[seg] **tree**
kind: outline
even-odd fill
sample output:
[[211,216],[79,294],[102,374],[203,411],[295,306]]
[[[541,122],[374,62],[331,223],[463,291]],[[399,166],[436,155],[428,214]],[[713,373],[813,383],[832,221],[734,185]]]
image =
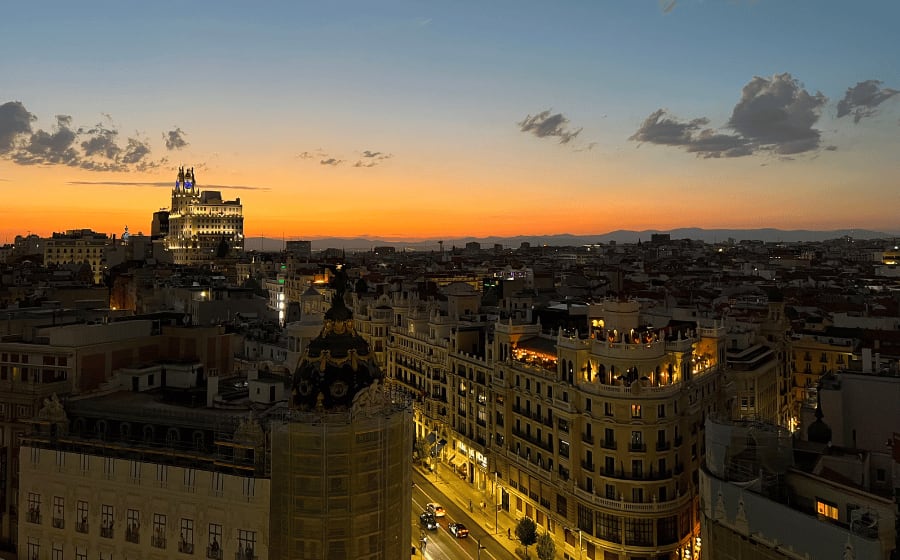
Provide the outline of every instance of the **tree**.
[[528,547],[537,541],[537,527],[534,521],[527,517],[523,517],[517,524],[515,530],[516,537],[525,548],[526,559],[528,556]]
[[537,538],[537,547],[536,547],[538,558],[541,560],[554,560],[556,549],[555,543],[549,533],[543,532]]

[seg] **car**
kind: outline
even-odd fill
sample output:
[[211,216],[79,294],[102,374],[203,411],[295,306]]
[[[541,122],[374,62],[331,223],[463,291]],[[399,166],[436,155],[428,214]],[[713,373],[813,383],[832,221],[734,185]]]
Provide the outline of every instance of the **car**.
[[448,528],[451,534],[458,538],[463,538],[468,537],[469,531],[464,524],[457,522],[453,522],[448,525]]
[[439,525],[436,518],[434,514],[426,511],[420,515],[420,523],[423,528],[430,530],[436,530]]
[[432,502],[427,504],[426,505],[426,511],[432,513],[436,517],[445,517],[446,513],[442,505]]

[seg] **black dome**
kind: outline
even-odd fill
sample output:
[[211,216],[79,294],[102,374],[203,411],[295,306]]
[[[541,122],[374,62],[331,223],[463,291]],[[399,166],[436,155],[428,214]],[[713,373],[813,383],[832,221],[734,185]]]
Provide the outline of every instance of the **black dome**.
[[293,377],[292,406],[301,410],[322,409],[341,409],[350,407],[356,395],[375,381],[381,379],[382,375],[367,342],[355,332],[351,312],[344,303],[344,293],[346,285],[346,274],[338,268],[334,281],[335,293],[332,306],[325,315],[324,326],[319,336],[311,341]]

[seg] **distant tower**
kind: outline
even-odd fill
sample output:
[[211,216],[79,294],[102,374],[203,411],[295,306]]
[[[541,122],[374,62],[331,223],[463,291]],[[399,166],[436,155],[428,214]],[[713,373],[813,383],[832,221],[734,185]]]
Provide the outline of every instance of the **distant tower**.
[[383,376],[366,341],[354,331],[352,314],[343,301],[347,285],[346,273],[339,269],[334,281],[335,293],[331,309],[326,312],[324,326],[319,337],[311,341],[294,375],[289,414],[283,420],[272,424],[272,481],[270,558],[365,558],[373,560],[394,560],[408,555],[411,538],[411,461],[414,425],[409,400],[390,394],[382,382]]

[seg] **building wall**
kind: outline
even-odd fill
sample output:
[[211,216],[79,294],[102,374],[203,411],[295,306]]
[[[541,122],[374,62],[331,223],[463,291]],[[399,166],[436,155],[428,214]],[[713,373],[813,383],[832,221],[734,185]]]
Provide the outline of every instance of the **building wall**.
[[[270,482],[266,479],[241,477],[229,474],[59,450],[27,446],[22,446],[19,488],[19,557],[27,560],[56,558],[51,551],[62,550],[62,558],[168,559],[190,550],[195,557],[206,558],[214,537],[224,558],[263,560],[271,557],[268,550]],[[256,541],[252,555],[236,556],[240,545],[243,552],[251,539]]]
[[413,433],[412,417],[410,411],[392,411],[371,416],[351,419],[348,413],[317,415],[318,422],[290,421],[272,426],[272,484],[275,489],[269,514],[272,529],[271,552],[273,558],[286,559],[327,558],[331,559],[392,560],[407,556],[411,539],[411,473],[408,467]]

